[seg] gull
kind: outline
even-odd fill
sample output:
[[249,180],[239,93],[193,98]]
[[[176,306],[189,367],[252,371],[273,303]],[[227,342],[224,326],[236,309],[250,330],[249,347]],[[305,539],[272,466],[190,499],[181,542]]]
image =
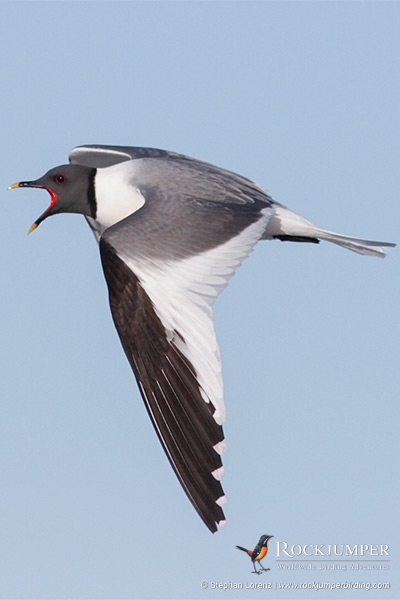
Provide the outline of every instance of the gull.
[[325,240],[364,255],[384,257],[386,248],[396,244],[359,239],[323,229],[275,201],[258,185],[247,178],[198,160],[172,152],[150,148],[88,145],[71,150],[68,164],[55,167],[37,180],[14,183],[10,188],[25,187],[46,189],[50,196],[50,205],[31,227],[29,233],[48,217],[60,213],[78,213],[85,216],[99,244],[102,265],[108,288],[111,313],[124,350],[134,373],[147,410],[163,448],[187,496],[210,531],[214,532],[225,523],[223,508],[226,500],[221,484],[223,469],[221,457],[225,444],[222,426],[225,416],[220,356],[213,324],[212,305],[237,268],[259,240],[274,240],[318,243]]

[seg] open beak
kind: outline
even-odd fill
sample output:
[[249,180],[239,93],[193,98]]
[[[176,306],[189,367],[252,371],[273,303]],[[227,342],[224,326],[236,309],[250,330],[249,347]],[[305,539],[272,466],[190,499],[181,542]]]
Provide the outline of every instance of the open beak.
[[[9,186],[8,189],[13,189],[23,187],[38,188],[42,188],[43,190],[43,186],[37,184],[33,181],[25,181],[21,182],[17,182]],[[37,228],[41,221],[45,218],[45,213],[48,211],[44,211],[46,212],[36,221],[35,221],[29,229],[27,233],[29,234]]]

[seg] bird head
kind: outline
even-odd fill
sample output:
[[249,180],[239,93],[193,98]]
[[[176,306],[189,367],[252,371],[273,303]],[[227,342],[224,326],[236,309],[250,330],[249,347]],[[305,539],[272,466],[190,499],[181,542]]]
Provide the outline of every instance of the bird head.
[[13,184],[7,189],[12,189],[21,187],[40,188],[47,190],[51,199],[48,207],[29,229],[28,233],[30,233],[39,226],[40,223],[49,216],[59,213],[64,213],[68,212],[81,214],[95,218],[96,214],[96,205],[94,185],[94,178],[96,173],[96,169],[76,164],[69,164],[53,168],[40,178],[32,181],[24,181]]
[[267,545],[268,541],[273,537],[275,537],[272,535],[262,535],[259,541],[260,544],[263,545]]

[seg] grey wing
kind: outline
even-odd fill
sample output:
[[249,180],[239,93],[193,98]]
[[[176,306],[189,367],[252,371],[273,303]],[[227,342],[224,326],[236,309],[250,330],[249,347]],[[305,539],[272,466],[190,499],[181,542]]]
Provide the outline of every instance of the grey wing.
[[213,179],[212,184],[216,187],[236,184],[236,192],[241,196],[241,188],[251,188],[252,194],[257,194],[270,202],[271,200],[263,190],[252,181],[244,177],[206,162],[177,153],[160,149],[153,148],[99,145],[86,145],[74,148],[69,155],[69,159],[71,163],[78,164],[94,168],[102,168],[112,166],[125,161],[144,159],[153,159],[158,161],[158,164],[165,163],[169,163],[190,169],[198,175],[206,176]]
[[156,431],[173,468],[190,500],[211,531],[224,519],[222,508],[224,496],[220,481],[223,471],[220,455],[224,447],[222,425],[225,415],[220,357],[212,319],[212,304],[235,270],[260,238],[272,211],[268,203],[259,201],[237,204],[210,202],[188,198],[175,192],[175,202],[167,191],[161,192],[145,188],[141,189],[147,200],[140,210],[105,231],[100,240],[101,257],[109,292],[112,315],[124,349],[139,384],[139,388]]
[[[167,212],[170,219],[175,218],[175,226],[172,233],[175,239],[178,231],[188,230],[188,224],[191,217],[195,216],[197,228],[192,230],[191,244],[194,244],[197,233],[211,237],[216,225],[218,229],[217,243],[221,243],[223,236],[232,235],[231,222],[236,231],[246,226],[251,218],[257,218],[261,209],[273,204],[272,199],[252,181],[236,174],[205,162],[172,152],[150,148],[93,145],[77,147],[70,152],[70,162],[96,168],[107,167],[123,162],[131,161],[132,170],[135,174],[134,186],[140,189],[147,201],[157,197],[157,210],[156,219]],[[98,242],[101,234],[95,220],[86,218]],[[224,222],[225,234],[221,232],[221,226]],[[183,220],[186,225],[183,229],[179,224]],[[200,219],[205,231],[199,229]],[[165,242],[166,233],[163,227],[163,237]],[[233,222],[231,209],[235,209]],[[212,215],[213,211],[220,214]]]
[[151,148],[101,145],[87,145],[74,148],[69,155],[69,159],[71,163],[78,164],[89,167],[98,168],[108,167],[125,161],[142,158],[174,158],[176,157],[187,158],[173,152]]

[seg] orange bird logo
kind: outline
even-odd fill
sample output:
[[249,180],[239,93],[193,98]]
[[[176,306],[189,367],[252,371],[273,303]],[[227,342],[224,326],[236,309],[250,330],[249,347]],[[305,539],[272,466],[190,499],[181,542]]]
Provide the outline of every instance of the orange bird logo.
[[[255,570],[251,572],[260,575],[264,571],[269,571],[269,568],[264,568],[260,561],[267,555],[268,549],[268,542],[270,538],[275,537],[270,535],[262,535],[259,540],[259,541],[253,550],[249,550],[240,546],[236,546],[236,548],[247,553],[250,557],[253,564],[254,569]],[[256,564],[258,562],[262,570],[257,570]]]

